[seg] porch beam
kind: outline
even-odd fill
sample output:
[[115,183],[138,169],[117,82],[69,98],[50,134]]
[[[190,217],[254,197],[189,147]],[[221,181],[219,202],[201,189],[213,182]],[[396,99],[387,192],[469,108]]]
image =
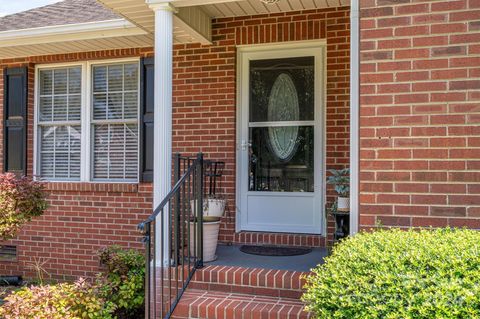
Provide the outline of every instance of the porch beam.
[[[206,13],[199,7],[186,7],[182,8],[179,8],[176,15],[174,17],[174,24],[176,28],[180,28],[190,38],[190,42],[199,42],[203,44],[212,44],[211,39],[212,39],[211,34],[211,17]],[[181,36],[179,33],[175,36]]]
[[[175,9],[169,2],[154,0],[148,0],[148,4],[155,14],[155,46],[154,59],[155,63],[154,70],[154,160],[155,166],[153,174],[153,205],[155,209],[168,194],[171,189],[172,147],[172,99],[173,77],[173,17]],[[168,227],[169,215],[168,211],[164,211],[162,216],[158,216],[164,220],[157,220],[156,234],[161,234],[161,227],[164,227],[164,234],[168,234]],[[164,246],[164,251],[168,251],[169,240],[168,235],[161,239],[161,236],[156,236],[156,247]]]

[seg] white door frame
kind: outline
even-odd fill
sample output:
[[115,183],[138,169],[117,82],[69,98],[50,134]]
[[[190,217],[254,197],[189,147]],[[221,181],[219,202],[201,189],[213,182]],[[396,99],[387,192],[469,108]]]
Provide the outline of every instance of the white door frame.
[[359,175],[360,169],[360,106],[360,29],[359,23],[360,17],[360,6],[359,1],[351,0],[350,18],[351,24],[350,30],[351,34],[350,53],[350,235],[355,235],[359,230],[359,199],[360,179]]
[[[237,144],[236,165],[236,232],[245,230],[246,211],[242,215],[242,210],[246,203],[242,203],[242,190],[242,185],[249,185],[243,180],[248,177],[248,168],[242,160],[243,153],[241,137],[248,135],[248,113],[249,87],[249,66],[248,61],[261,59],[297,57],[300,56],[315,56],[315,78],[316,88],[322,88],[315,98],[315,121],[322,129],[316,130],[314,137],[320,147],[315,148],[315,163],[320,158],[321,162],[315,172],[315,192],[320,192],[319,217],[318,229],[309,233],[326,234],[326,225],[324,209],[326,196],[325,185],[326,153],[325,137],[326,133],[326,40],[313,40],[311,41],[295,41],[284,43],[252,45],[237,46],[237,121],[236,140]],[[272,230],[273,232],[282,230]],[[271,54],[275,51],[275,55]]]

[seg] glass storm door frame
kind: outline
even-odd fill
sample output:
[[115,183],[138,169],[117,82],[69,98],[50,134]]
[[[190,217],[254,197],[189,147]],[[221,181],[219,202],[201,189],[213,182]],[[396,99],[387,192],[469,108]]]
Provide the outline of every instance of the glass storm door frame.
[[[269,45],[239,46],[237,52],[237,136],[236,209],[236,231],[255,231],[316,234],[324,234],[326,226],[324,213],[325,193],[325,118],[326,65],[325,60],[326,41],[303,41]],[[314,121],[298,121],[298,126],[310,125],[314,127],[314,185],[313,192],[291,192],[249,191],[249,176],[249,129],[263,124],[250,123],[249,109],[250,91],[250,61],[295,58],[314,57]],[[312,211],[298,220],[297,216],[298,210],[302,211],[304,202],[309,202],[308,206]],[[256,210],[255,214],[259,214],[258,206],[260,202],[263,213],[262,222],[258,222],[251,211]],[[292,207],[279,212],[283,208],[282,201]],[[273,126],[282,124],[271,122]],[[297,211],[291,211],[294,206]],[[294,125],[290,121],[288,125]],[[248,208],[250,203],[250,212]]]

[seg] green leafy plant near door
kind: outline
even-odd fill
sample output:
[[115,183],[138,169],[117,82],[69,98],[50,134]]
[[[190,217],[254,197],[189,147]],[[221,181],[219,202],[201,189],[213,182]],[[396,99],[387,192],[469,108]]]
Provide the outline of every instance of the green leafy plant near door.
[[318,319],[365,319],[471,319],[480,318],[480,232],[470,230],[448,229],[426,230],[412,230],[406,231],[396,229],[357,234],[344,240],[334,248],[332,255],[326,258],[325,263],[314,270],[312,275],[307,278],[306,289],[303,299],[307,304],[307,309],[315,314]]
[[327,184],[330,184],[334,186],[334,188],[338,195],[337,200],[334,205],[335,210],[342,211],[349,211],[350,207],[350,203],[349,199],[350,193],[350,172],[349,168],[346,168],[338,170],[329,170],[330,174],[327,179]]

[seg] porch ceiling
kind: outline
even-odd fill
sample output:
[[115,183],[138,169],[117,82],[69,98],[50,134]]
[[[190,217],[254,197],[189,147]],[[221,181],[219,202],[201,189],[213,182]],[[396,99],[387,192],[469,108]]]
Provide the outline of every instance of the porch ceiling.
[[[178,10],[174,16],[174,43],[183,43],[198,42],[206,44],[210,42],[211,34],[210,16],[198,7],[178,7]],[[145,0],[96,0],[116,13],[122,16],[131,22],[149,33],[153,33],[155,28],[154,17],[154,11],[148,5]]]
[[[210,23],[210,18],[230,17],[261,14],[273,13],[344,6],[349,5],[350,0],[280,0],[275,4],[265,4],[258,0],[244,0],[240,1],[232,0],[172,0],[171,2],[178,10],[174,18],[174,39],[176,43],[195,42],[205,42],[200,40],[202,36],[208,40],[210,36],[210,25],[205,25]],[[139,27],[151,33],[154,33],[154,13],[148,6],[145,0],[96,0]],[[198,33],[195,37],[195,32]]]
[[237,1],[209,4],[202,6],[203,10],[212,17],[227,17],[251,15],[283,12],[323,8],[344,6],[349,5],[349,0],[281,0],[274,4],[265,4],[258,0],[247,0],[245,1]]

